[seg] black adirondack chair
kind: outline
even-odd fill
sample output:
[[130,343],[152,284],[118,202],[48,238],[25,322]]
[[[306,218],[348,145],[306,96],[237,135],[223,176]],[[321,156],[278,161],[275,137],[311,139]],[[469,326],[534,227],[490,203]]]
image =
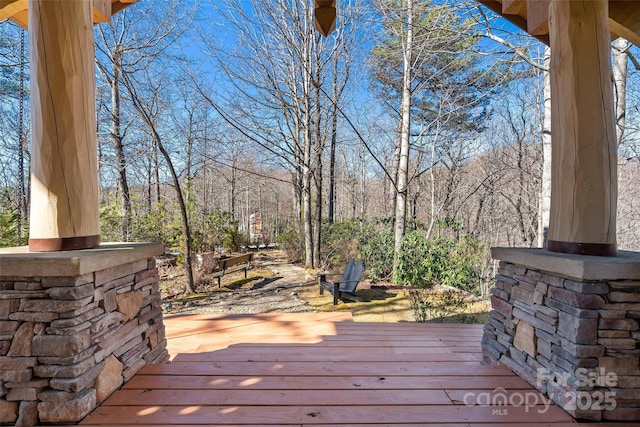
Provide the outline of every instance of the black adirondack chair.
[[360,281],[363,270],[363,262],[351,259],[347,264],[339,282],[327,282],[327,276],[331,276],[331,274],[319,274],[318,278],[320,289],[320,294],[322,295],[325,289],[332,293],[334,298],[334,305],[337,305],[339,299],[346,299],[354,301],[361,301],[361,299],[355,294],[357,286]]

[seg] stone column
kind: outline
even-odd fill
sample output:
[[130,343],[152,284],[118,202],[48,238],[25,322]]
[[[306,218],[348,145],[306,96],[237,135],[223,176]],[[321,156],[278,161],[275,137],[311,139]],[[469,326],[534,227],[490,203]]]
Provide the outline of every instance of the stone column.
[[551,207],[548,247],[551,251],[586,255],[617,256],[616,235],[617,179],[617,147],[616,143],[610,50],[610,34],[608,20],[608,3],[600,0],[588,0],[574,1],[552,0],[549,11],[549,24],[551,49],[552,131],[553,137]]
[[593,420],[640,421],[640,253],[621,251],[618,257],[599,257],[553,253],[540,249],[508,248],[492,248],[492,257],[501,261],[496,276],[496,287],[492,289],[492,311],[484,329],[483,350],[485,362],[504,364],[576,418]]
[[99,245],[99,215],[96,140],[95,84],[93,21],[93,2],[81,0],[29,0],[29,40],[30,44],[33,142],[32,147],[32,182],[29,248],[34,251],[51,251],[89,248]]
[[162,244],[133,243],[129,244],[103,244],[100,248],[77,251],[34,253],[24,248],[0,248],[0,425],[32,426],[41,423],[73,423],[82,419],[147,364],[162,363],[168,359],[164,331],[158,273],[154,257],[163,253]]

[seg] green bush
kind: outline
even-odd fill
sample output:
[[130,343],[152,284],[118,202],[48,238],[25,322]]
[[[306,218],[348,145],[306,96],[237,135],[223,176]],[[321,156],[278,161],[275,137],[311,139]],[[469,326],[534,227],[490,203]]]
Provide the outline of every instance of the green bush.
[[362,223],[361,219],[347,219],[330,224],[327,222],[323,223],[322,236],[322,256],[325,264],[322,267],[330,269],[335,267],[340,268],[344,268],[349,259],[358,258],[358,250],[359,244],[358,237],[361,231]]
[[276,242],[287,254],[287,256],[291,262],[298,262],[304,259],[304,240],[295,229],[289,228],[279,234],[276,238]]
[[363,223],[363,227],[361,232],[358,236],[359,246],[359,255],[364,261],[368,277],[372,280],[387,280],[392,276],[393,270],[394,248],[394,235],[392,225],[392,220],[386,219],[376,219]]
[[434,283],[434,276],[438,276],[433,270],[440,267],[438,264],[433,262],[431,245],[422,232],[416,230],[406,234],[403,240],[402,251],[398,254],[397,269],[395,276],[395,282],[399,285],[408,286],[431,287]]
[[122,219],[120,213],[120,208],[115,204],[107,205],[101,207],[99,212],[100,218],[100,223],[101,241],[106,242],[116,242],[121,240],[121,225]]
[[479,295],[479,287],[483,245],[469,236],[463,235],[458,240],[441,236],[428,241],[421,231],[413,231],[406,234],[403,243],[403,248],[398,257],[398,270],[396,274],[396,283],[402,285],[423,287],[427,288],[437,285],[441,285],[453,287]]
[[239,226],[237,221],[233,221],[223,232],[222,239],[222,245],[227,251],[232,252],[237,252],[241,246],[245,246],[249,244],[249,239],[247,235],[239,230]]
[[409,299],[410,305],[414,318],[417,322],[437,322],[441,323],[446,321],[448,317],[462,312],[467,308],[467,303],[463,295],[459,291],[449,290],[443,292],[439,294],[428,289],[415,289],[409,291]]
[[0,247],[10,247],[19,245],[22,242],[18,242],[17,234],[18,224],[18,212],[15,210],[7,210],[5,211],[0,211]]

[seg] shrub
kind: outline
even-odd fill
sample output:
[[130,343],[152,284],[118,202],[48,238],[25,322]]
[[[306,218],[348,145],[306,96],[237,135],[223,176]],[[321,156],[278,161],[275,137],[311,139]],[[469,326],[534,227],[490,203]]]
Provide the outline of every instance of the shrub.
[[481,244],[469,236],[463,235],[459,240],[440,236],[428,241],[423,233],[416,230],[406,234],[403,243],[402,251],[398,256],[398,270],[396,274],[396,284],[429,288],[435,285],[441,285],[453,287],[479,295],[479,287],[483,248]]
[[241,246],[245,246],[249,244],[249,239],[247,235],[243,232],[239,230],[238,221],[234,221],[224,230],[222,238],[222,245],[224,249],[230,252],[235,252],[239,250]]
[[121,231],[122,227],[121,225],[122,219],[120,213],[120,208],[115,203],[110,205],[101,206],[99,213],[100,217],[100,223],[101,241],[106,242],[116,242],[121,240]]
[[410,305],[414,318],[417,322],[426,322],[428,321],[441,323],[446,321],[447,317],[464,311],[468,305],[463,295],[459,291],[451,290],[444,291],[440,294],[427,289],[415,289],[409,291],[409,299]]
[[332,225],[327,222],[323,223],[322,238],[322,246],[324,262],[323,267],[331,269],[333,267],[344,268],[349,259],[356,258],[359,256],[358,251],[359,244],[358,237],[361,233],[362,221],[359,219],[350,219],[335,222]]
[[23,242],[18,242],[17,236],[18,222],[18,212],[15,210],[6,210],[4,211],[0,211],[0,247],[7,247],[16,246]]
[[298,262],[304,259],[304,239],[297,233],[295,229],[290,228],[280,233],[276,238],[276,242],[287,254],[287,256],[291,262]]
[[232,216],[230,212],[222,211],[221,209],[217,208],[214,212],[207,214],[204,220],[204,225],[199,237],[196,248],[199,251],[218,251],[224,247],[224,243],[225,237],[232,222]]
[[427,240],[422,232],[416,230],[406,234],[403,240],[402,250],[398,255],[398,259],[397,270],[395,276],[395,282],[400,285],[408,286],[431,287],[434,283],[434,278],[438,275],[431,270],[439,267],[430,257],[432,249],[429,241]]
[[368,277],[373,280],[384,280],[390,278],[393,272],[394,244],[394,238],[392,226],[392,220],[386,219],[379,219],[368,222],[364,222],[361,233],[358,237],[359,243],[359,257],[364,260]]

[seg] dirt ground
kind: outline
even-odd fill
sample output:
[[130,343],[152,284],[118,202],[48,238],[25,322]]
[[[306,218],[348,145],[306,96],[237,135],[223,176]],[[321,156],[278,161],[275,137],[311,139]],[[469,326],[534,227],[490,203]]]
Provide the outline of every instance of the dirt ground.
[[[373,321],[394,322],[415,320],[410,308],[406,290],[393,288],[383,283],[372,284],[366,281],[361,282],[358,287],[358,293],[366,302],[341,302],[337,305],[333,305],[333,296],[326,291],[321,297],[314,272],[309,272],[301,266],[290,264],[281,250],[270,250],[256,253],[246,279],[243,271],[227,274],[222,279],[222,286],[218,288],[217,279],[200,271],[196,271],[196,293],[187,296],[184,294],[185,282],[182,266],[165,267],[159,266],[164,309],[167,314],[186,314],[219,313],[250,314],[280,312],[350,311],[356,321]],[[475,300],[468,309],[464,320],[456,320],[472,323],[482,322],[488,309],[486,302]]]
[[161,288],[165,311],[172,314],[219,313],[236,313],[249,314],[275,312],[306,312],[317,311],[308,307],[308,303],[298,297],[298,290],[315,286],[314,277],[310,276],[304,268],[287,263],[281,251],[274,250],[267,252],[256,253],[246,279],[244,277],[244,270],[227,274],[222,278],[222,286],[218,289],[217,278],[211,277],[205,273],[196,271],[196,293],[188,296],[183,296],[184,278],[181,267],[159,268],[162,279]]

